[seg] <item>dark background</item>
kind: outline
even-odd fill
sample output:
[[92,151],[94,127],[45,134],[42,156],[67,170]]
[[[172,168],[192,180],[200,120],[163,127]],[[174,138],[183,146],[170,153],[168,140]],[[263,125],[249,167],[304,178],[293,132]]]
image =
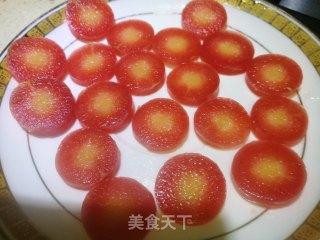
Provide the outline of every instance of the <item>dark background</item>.
[[266,0],[269,2],[281,8],[287,12],[298,20],[304,25],[310,29],[313,32],[320,38],[320,0]]

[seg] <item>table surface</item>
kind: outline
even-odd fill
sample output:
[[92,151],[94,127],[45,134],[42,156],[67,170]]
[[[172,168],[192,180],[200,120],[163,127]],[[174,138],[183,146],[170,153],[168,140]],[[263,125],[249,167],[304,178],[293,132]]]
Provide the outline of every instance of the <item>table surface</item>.
[[0,53],[4,49],[17,34],[26,27],[33,21],[46,12],[56,6],[66,1],[64,0],[10,0],[0,0],[0,21],[1,25],[0,30]]

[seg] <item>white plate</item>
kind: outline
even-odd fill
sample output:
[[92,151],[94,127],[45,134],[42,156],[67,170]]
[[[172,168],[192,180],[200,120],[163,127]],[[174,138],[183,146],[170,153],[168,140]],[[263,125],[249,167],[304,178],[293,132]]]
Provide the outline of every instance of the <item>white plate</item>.
[[[130,125],[122,133],[112,135],[122,152],[122,161],[118,176],[126,176],[137,179],[153,193],[155,179],[158,171],[167,159],[179,153],[190,152],[199,152],[213,159],[223,171],[227,184],[227,198],[221,213],[211,222],[203,226],[182,228],[178,225],[176,230],[168,229],[150,232],[146,239],[150,240],[165,239],[283,239],[290,236],[297,237],[320,236],[319,215],[311,221],[304,222],[310,213],[318,211],[316,206],[319,201],[320,187],[318,178],[320,171],[319,150],[320,136],[319,120],[320,112],[320,83],[319,79],[320,61],[319,42],[314,35],[285,13],[267,3],[248,0],[222,0],[226,7],[228,18],[228,28],[243,33],[254,43],[255,55],[267,53],[277,53],[286,55],[296,61],[302,67],[304,78],[298,95],[293,98],[303,104],[309,116],[309,126],[306,139],[293,149],[301,155],[307,168],[308,176],[306,185],[300,198],[288,207],[272,210],[261,208],[243,200],[234,189],[230,177],[230,168],[236,149],[231,151],[222,151],[203,145],[195,135],[192,124],[195,108],[185,107],[189,114],[191,127],[188,139],[182,147],[173,153],[165,154],[150,153],[134,139]],[[81,205],[86,193],[66,186],[55,170],[55,153],[60,142],[65,135],[54,138],[36,138],[25,133],[12,117],[8,104],[11,92],[17,85],[16,80],[11,80],[5,68],[5,50],[0,57],[0,91],[3,96],[0,111],[0,148],[2,171],[0,175],[0,225],[7,236],[17,239],[39,239],[44,236],[50,239],[88,239],[81,223],[80,216]],[[165,0],[161,1],[151,0],[121,0],[109,2],[118,21],[129,19],[142,19],[152,24],[156,32],[167,27],[181,27],[181,10],[188,1],[184,0],[175,1]],[[38,35],[45,36],[57,42],[65,50],[67,57],[75,49],[84,44],[76,40],[62,21],[64,13],[64,4],[49,12],[33,23],[17,37]],[[242,75],[232,76],[220,75],[221,82],[219,96],[229,97],[239,101],[249,112],[257,97],[249,91]],[[155,94],[145,97],[133,97],[136,107],[154,97],[169,97],[165,86]],[[68,76],[66,82],[76,97],[83,88],[73,83]],[[70,131],[80,127],[78,121]],[[254,139],[251,133],[248,142]]]

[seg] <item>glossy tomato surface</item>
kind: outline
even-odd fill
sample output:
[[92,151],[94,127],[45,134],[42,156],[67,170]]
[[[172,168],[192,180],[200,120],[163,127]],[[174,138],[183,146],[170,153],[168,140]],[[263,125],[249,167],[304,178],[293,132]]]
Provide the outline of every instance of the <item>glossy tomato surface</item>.
[[46,38],[34,37],[24,37],[14,41],[8,50],[7,61],[7,65],[9,70],[13,76],[18,82],[34,80],[54,80],[63,81],[67,72],[67,62],[65,54],[62,48],[58,44],[51,40]]
[[188,225],[200,225],[208,222],[218,215],[224,203],[226,195],[226,185],[224,177],[217,164],[207,157],[196,153],[185,153],[183,154],[177,155],[168,160],[160,170],[157,177],[155,187],[155,196],[160,209],[165,215],[173,215],[177,223],[183,223],[181,218],[178,218],[179,215],[188,215],[189,217],[185,223]]
[[62,141],[59,146],[56,156],[56,168],[59,174],[66,183],[72,187],[83,190],[87,190],[90,189],[103,179],[113,177],[116,173],[120,164],[120,152],[114,140],[103,130],[87,128],[79,129],[68,134]]
[[[122,177],[115,177],[117,178],[106,179],[104,180],[91,190],[88,193],[82,205],[81,216],[84,227],[91,239],[96,240],[108,239],[116,240],[120,239],[141,240],[147,235],[148,231],[145,219],[156,214],[156,207],[154,198],[150,191],[137,181],[133,179]],[[130,225],[130,218],[135,219],[140,217],[142,221],[142,225],[135,227],[134,222]]]
[[109,46],[103,44],[97,43],[92,43],[83,46],[79,48],[72,52],[68,59],[68,63],[69,73],[73,81],[80,85],[84,86],[88,86],[94,83],[110,80],[114,76],[116,61],[116,55],[113,49]]
[[274,95],[287,96],[293,95],[298,89],[302,82],[303,74],[301,69],[299,65],[292,59],[286,56],[278,54],[266,54],[255,57],[248,66],[246,74],[246,81],[248,86],[253,92],[259,96],[270,96]]
[[255,141],[246,145],[239,150],[235,156],[232,165],[232,177],[234,185],[240,194],[247,200],[261,206],[269,208],[283,207],[288,205],[295,201],[302,191],[306,182],[307,174],[304,164],[300,157],[292,150],[276,142],[264,141]]
[[153,42],[153,49],[160,57],[164,62],[166,66],[170,67],[174,67],[180,64],[185,63],[198,58],[200,56],[200,52],[201,46],[199,38],[194,34],[185,30],[177,28],[168,28],[160,31],[155,35]]
[[148,95],[153,93],[160,89],[163,85],[165,80],[165,67],[161,59],[155,54],[151,52],[146,52],[141,52],[128,54],[121,58],[117,64],[115,74],[118,81],[122,84],[128,87],[133,95]]
[[113,82],[101,82],[89,86],[80,93],[76,102],[76,115],[81,124],[86,127],[100,128],[112,133],[121,131],[128,125],[131,120],[133,113],[133,101],[128,89],[124,86]]
[[53,80],[32,80],[30,81],[21,83],[14,89],[10,98],[10,109],[12,114],[19,124],[24,129],[29,133],[41,137],[51,137],[59,135],[65,132],[71,127],[75,120],[75,100],[68,86],[62,82]]
[[226,29],[227,17],[226,11],[223,5],[216,1],[208,0],[193,0],[188,3],[185,7],[182,12],[182,25],[185,30],[195,33],[199,37],[204,39],[214,33]]
[[102,39],[106,37],[107,32],[110,28],[115,22],[114,15],[112,10],[106,2],[101,0],[76,0],[72,1],[68,1],[66,8],[66,18],[68,26],[73,35],[80,40],[85,41],[94,41]]
[[112,27],[108,33],[107,38],[109,44],[115,49],[118,54],[122,56],[129,53],[138,52],[144,50],[150,49],[154,35],[154,30],[152,26],[148,22],[140,20],[126,20],[116,24]]
[[173,100],[164,98],[157,98],[149,101],[137,109],[132,121],[132,127],[135,138],[149,150],[157,152],[163,152],[172,151],[182,145],[187,135],[189,127],[189,119],[187,113],[180,104]]
[[251,42],[248,38],[241,34],[233,31],[221,31],[216,33],[209,36],[203,43],[201,52],[201,56],[203,60],[213,66],[219,73],[229,75],[234,75],[242,73],[246,71],[248,65],[253,58],[254,54],[254,48]]
[[234,100],[227,98],[218,97],[207,101],[200,105],[196,111],[194,117],[194,124],[195,130],[200,139],[213,147],[220,148],[233,148],[242,144],[246,141],[248,137],[251,130],[250,118],[247,112],[241,104]]
[[264,140],[270,140],[289,145],[294,145],[298,143],[305,137],[308,125],[308,117],[306,112],[304,108],[297,102],[287,98],[278,96],[273,96],[271,97],[264,97],[259,99],[253,106],[251,112],[252,128],[253,132],[259,139]]
[[169,74],[167,78],[167,86],[169,94],[180,103],[188,105],[198,105],[210,98],[215,97],[218,93],[220,79],[216,71],[209,65],[205,63],[197,62],[192,62],[180,65],[172,70]]

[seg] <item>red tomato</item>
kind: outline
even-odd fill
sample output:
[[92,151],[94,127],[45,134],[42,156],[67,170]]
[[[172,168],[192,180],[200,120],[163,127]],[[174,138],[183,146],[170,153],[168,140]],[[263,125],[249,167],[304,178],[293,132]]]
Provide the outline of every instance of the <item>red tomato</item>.
[[72,52],[68,59],[69,71],[72,80],[79,84],[83,86],[88,86],[94,83],[109,80],[113,77],[115,69],[116,61],[116,55],[111,47],[103,44],[95,43],[91,43],[93,44],[88,44],[81,47]]
[[226,196],[226,185],[224,177],[218,166],[210,159],[199,154],[193,153],[186,153],[175,156],[167,161],[161,169],[158,174],[155,185],[155,196],[160,209],[165,215],[175,215],[175,220],[179,223],[183,223],[183,219],[178,217],[180,215],[191,215],[185,223],[188,225],[198,225],[207,223],[215,217],[220,211],[223,206]]
[[133,102],[132,97],[126,87],[114,82],[99,82],[88,87],[80,93],[76,102],[76,115],[82,125],[86,127],[94,127],[103,129],[113,133],[123,130],[129,123],[133,114]]
[[131,91],[132,95],[147,95],[155,92],[163,86],[165,79],[165,68],[163,63],[154,53],[150,52],[140,52],[138,53],[132,53],[125,56],[120,59],[117,65],[115,74],[118,81],[122,84],[127,86]]
[[248,66],[246,74],[246,80],[247,84],[252,91],[256,94],[260,96],[267,96],[274,95],[289,96],[295,93],[301,84],[303,76],[302,71],[299,65],[293,60],[285,56],[277,54],[265,54],[254,58]]
[[97,129],[83,128],[84,129],[79,129],[68,134],[62,141],[59,146],[56,156],[56,168],[59,174],[66,183],[72,187],[79,189],[86,190],[90,189],[104,178],[112,178],[116,173],[120,164],[120,152],[115,142],[105,131]]
[[116,24],[112,27],[108,33],[107,38],[109,44],[116,49],[117,53],[122,56],[123,55],[134,52],[138,52],[142,50],[150,49],[154,35],[154,31],[152,26],[148,23],[144,21],[140,20],[127,20]]
[[41,81],[35,80],[20,83],[14,90],[10,98],[10,109],[12,114],[19,124],[29,133],[36,136],[49,137],[56,136],[61,134],[71,127],[75,120],[74,106],[75,102],[74,98],[69,88],[63,82],[50,80],[43,80]]
[[169,28],[159,31],[155,36],[153,42],[153,49],[160,57],[168,67],[174,67],[182,63],[186,63],[199,57],[200,53],[201,46],[200,41],[197,36],[190,32],[177,28]]
[[99,40],[107,36],[107,32],[113,25],[115,21],[113,11],[104,1],[100,0],[73,0],[68,2],[66,8],[66,18],[68,26],[73,35],[77,38],[84,41],[94,41]]
[[208,99],[217,95],[219,86],[219,76],[213,68],[209,65],[205,63],[195,62],[191,62],[184,64],[180,65],[171,71],[167,78],[167,83],[168,91],[171,96],[178,101],[183,104],[192,105],[198,105]]
[[162,98],[157,98],[152,100],[151,100],[140,107],[136,112],[133,118],[132,123],[133,132],[137,140],[148,149],[152,151],[159,152],[172,151],[182,144],[187,135],[189,127],[189,122],[188,115],[181,105],[174,101],[174,100]]
[[290,149],[278,143],[266,141],[255,141],[246,145],[239,150],[235,156],[232,165],[232,179],[235,186],[239,193],[247,200],[254,203],[268,208],[283,207],[288,205],[298,198],[302,191],[306,181],[307,175],[304,163],[296,153]]
[[[108,239],[117,240],[123,239],[138,240],[142,240],[147,235],[148,231],[145,219],[156,214],[156,206],[153,196],[148,189],[134,179],[119,177],[120,178],[105,179],[91,190],[88,193],[83,203],[81,212],[82,220],[84,227],[91,239],[96,240]],[[134,221],[135,218],[142,221],[142,225],[138,225],[139,228],[130,225],[130,221]]]
[[49,39],[45,38],[31,37],[25,37],[17,40],[9,47],[7,57],[7,65],[9,70],[15,79],[19,82],[33,80],[56,80],[63,81],[67,72],[67,64],[66,57],[62,48],[53,41]]
[[244,108],[239,103],[231,99],[218,97],[205,102],[199,106],[195,113],[194,120],[194,124],[195,130],[200,139],[214,147],[221,148],[232,148],[244,143],[249,135],[251,126],[250,125],[250,119],[248,114]]
[[229,75],[233,75],[242,73],[246,71],[248,65],[253,58],[254,52],[254,48],[251,42],[244,36],[236,32],[228,31],[220,31],[210,36],[204,40],[202,48],[201,56],[203,60],[213,66],[219,73]]
[[185,30],[192,32],[199,36],[201,38],[205,38],[216,32],[220,31],[226,28],[227,18],[226,10],[221,4],[216,1],[208,0],[195,0],[189,2],[185,7],[182,12],[182,25]]
[[278,96],[272,96],[268,97],[260,98],[253,106],[251,112],[252,128],[253,132],[257,137],[262,140],[270,140],[289,145],[294,145],[300,142],[304,136],[305,136],[308,124],[308,120],[307,113],[301,105],[294,101],[287,98],[282,97]]

